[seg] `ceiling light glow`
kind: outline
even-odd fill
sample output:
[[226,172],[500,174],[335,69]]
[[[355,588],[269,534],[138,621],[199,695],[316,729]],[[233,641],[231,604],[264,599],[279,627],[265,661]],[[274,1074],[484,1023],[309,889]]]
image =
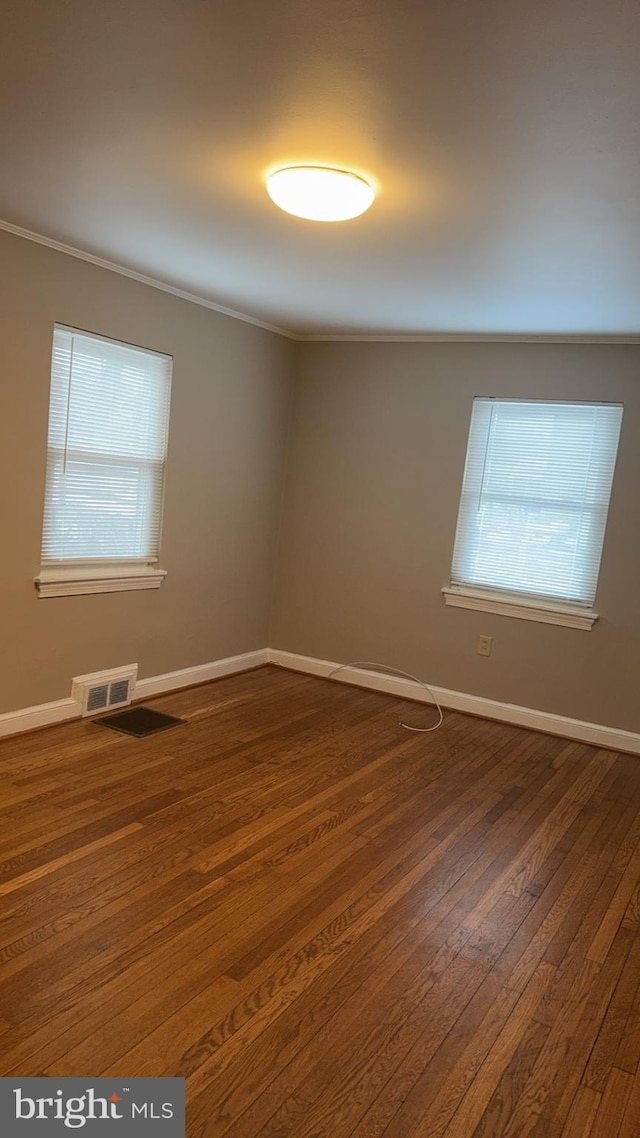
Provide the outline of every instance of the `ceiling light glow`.
[[348,171],[324,167],[298,166],[276,170],[266,180],[267,192],[274,203],[286,212],[305,219],[326,222],[344,221],[359,216],[369,208],[376,196],[372,187],[360,176]]

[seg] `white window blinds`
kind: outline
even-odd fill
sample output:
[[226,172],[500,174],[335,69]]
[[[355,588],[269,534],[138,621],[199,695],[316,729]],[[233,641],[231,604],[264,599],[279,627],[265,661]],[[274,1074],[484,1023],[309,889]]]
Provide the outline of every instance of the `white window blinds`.
[[568,601],[589,606],[594,602],[623,409],[620,405],[475,399],[474,403],[452,565],[452,585],[507,591]]
[[45,508],[42,553],[43,565],[74,561],[94,561],[154,563],[158,556],[168,424],[172,359],[166,356],[57,326],[53,338]]

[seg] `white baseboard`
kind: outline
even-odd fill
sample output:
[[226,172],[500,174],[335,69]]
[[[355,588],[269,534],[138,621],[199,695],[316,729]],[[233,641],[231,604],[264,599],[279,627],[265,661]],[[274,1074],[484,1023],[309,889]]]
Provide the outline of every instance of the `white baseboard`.
[[263,649],[226,658],[206,664],[191,667],[137,681],[132,699],[139,700],[174,690],[207,682],[235,673],[249,670],[268,663],[268,649]]
[[[443,707],[620,751],[640,754],[640,734],[454,691],[431,685],[431,690]],[[275,649],[262,649],[140,680],[136,683],[133,699],[139,700],[213,680],[270,663],[316,676],[326,677],[340,665],[333,662]],[[0,738],[81,717],[81,707],[75,700],[69,698],[0,714]],[[420,685],[409,680],[363,669],[351,668],[342,671],[335,679],[402,697],[430,703],[428,695]]]
[[[134,700],[146,699],[162,693],[210,681],[224,676],[258,667],[268,662],[268,653],[266,649],[247,653],[141,680],[136,683],[133,696]],[[0,738],[81,717],[81,705],[71,698],[56,701],[0,714]]]
[[[640,754],[640,735],[629,731],[582,721],[550,713],[454,691],[430,685],[431,690],[443,707],[476,715],[619,751]],[[341,681],[424,702],[431,702],[428,695],[420,685],[409,680],[357,668],[342,670],[335,678]],[[284,651],[270,649],[268,653],[269,663],[318,676],[327,676],[340,665],[335,663]]]
[[52,725],[81,716],[81,705],[71,698],[60,700],[33,706],[6,713],[0,714],[0,738],[10,735],[25,732],[38,728]]

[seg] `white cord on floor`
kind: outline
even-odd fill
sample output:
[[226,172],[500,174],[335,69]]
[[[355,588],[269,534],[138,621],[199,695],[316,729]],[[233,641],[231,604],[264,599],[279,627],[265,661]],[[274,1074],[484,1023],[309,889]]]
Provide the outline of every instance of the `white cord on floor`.
[[438,722],[434,726],[426,728],[414,727],[399,720],[399,725],[410,731],[420,733],[429,733],[435,731],[441,726],[444,717],[442,709],[433,691],[420,679],[412,674],[385,664],[370,662],[356,661],[339,665],[330,672],[327,678],[331,679],[340,672],[346,669],[355,668],[372,671],[376,670],[390,672],[401,677],[407,678],[417,683],[427,692],[437,709],[439,716]]

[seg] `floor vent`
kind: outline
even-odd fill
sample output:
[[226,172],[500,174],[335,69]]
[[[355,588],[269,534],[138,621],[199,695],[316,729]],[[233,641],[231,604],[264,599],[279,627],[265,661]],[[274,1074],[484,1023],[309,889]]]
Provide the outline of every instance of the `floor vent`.
[[80,705],[83,717],[102,711],[125,706],[131,702],[137,678],[137,664],[116,669],[75,677],[72,681],[72,698]]
[[180,725],[184,724],[188,721],[142,706],[135,707],[112,715],[103,716],[95,721],[96,725],[107,727],[124,733],[139,738]]

